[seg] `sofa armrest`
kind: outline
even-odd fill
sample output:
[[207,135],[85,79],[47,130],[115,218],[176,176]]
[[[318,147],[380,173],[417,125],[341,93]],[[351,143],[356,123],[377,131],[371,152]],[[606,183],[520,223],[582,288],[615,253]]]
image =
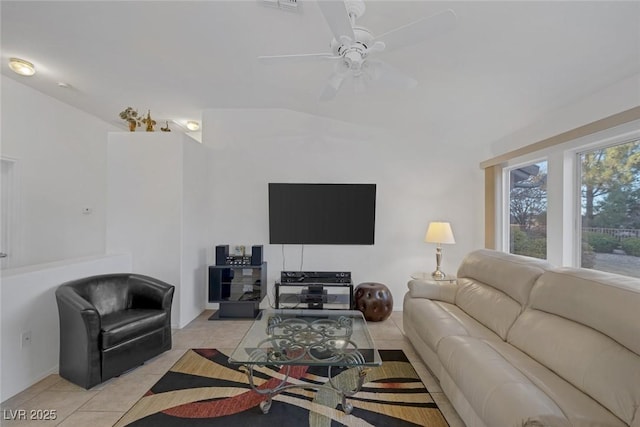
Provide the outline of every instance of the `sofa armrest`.
[[132,301],[131,302],[132,308],[146,308],[161,309],[170,313],[174,291],[174,286],[160,280],[147,276],[135,274],[131,274],[129,278],[129,283]]
[[412,298],[423,298],[437,300],[454,304],[455,302],[455,297],[458,289],[457,284],[449,282],[439,282],[420,280],[410,280],[408,283],[409,293]]

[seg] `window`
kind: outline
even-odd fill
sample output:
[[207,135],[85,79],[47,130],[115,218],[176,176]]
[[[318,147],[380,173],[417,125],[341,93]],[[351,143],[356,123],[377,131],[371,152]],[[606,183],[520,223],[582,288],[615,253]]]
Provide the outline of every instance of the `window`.
[[509,252],[512,253],[546,259],[547,251],[546,227],[547,223],[547,160],[509,170],[508,216],[509,222]]
[[640,106],[623,111],[483,161],[480,165],[485,171],[485,247],[508,252],[535,256],[546,259],[553,265],[592,268],[640,278]]
[[578,153],[581,218],[581,266],[640,278],[640,140],[635,139],[618,145],[593,149]]

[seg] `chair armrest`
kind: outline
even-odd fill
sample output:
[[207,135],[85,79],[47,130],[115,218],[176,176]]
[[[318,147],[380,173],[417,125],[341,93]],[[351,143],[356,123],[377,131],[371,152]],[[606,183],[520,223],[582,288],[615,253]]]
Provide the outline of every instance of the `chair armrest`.
[[409,293],[412,298],[423,298],[437,300],[454,304],[455,302],[455,298],[458,288],[457,284],[449,282],[440,282],[420,280],[410,280],[408,283]]
[[100,336],[101,322],[99,313],[93,305],[83,298],[70,286],[61,285],[55,292],[58,307],[60,326],[60,360],[59,367],[60,375],[87,389],[99,383],[101,378],[100,365]]
[[[88,337],[97,338],[100,333],[100,315],[95,307],[90,302],[83,298],[70,286],[60,286],[56,291],[56,299],[58,302],[58,310],[60,315],[72,322],[79,322],[73,327],[77,328],[82,323]],[[61,324],[59,329],[63,329]]]
[[80,311],[88,310],[90,311],[92,310],[96,312],[99,311],[90,302],[80,296],[73,286],[77,281],[73,281],[63,285],[56,289],[56,297],[58,302],[63,301],[69,310]]
[[131,304],[133,308],[148,308],[161,309],[170,312],[175,287],[167,283],[152,277],[136,274],[130,274],[129,283],[132,300]]

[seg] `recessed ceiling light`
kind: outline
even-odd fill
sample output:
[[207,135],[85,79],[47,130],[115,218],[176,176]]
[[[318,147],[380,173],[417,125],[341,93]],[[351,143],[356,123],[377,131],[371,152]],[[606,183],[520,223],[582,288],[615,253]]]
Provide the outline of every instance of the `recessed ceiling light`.
[[200,129],[200,124],[196,121],[187,121],[186,124],[187,129],[191,131],[196,131]]
[[27,76],[31,76],[35,74],[35,69],[34,65],[30,62],[19,58],[9,58],[9,67],[15,72],[20,75]]

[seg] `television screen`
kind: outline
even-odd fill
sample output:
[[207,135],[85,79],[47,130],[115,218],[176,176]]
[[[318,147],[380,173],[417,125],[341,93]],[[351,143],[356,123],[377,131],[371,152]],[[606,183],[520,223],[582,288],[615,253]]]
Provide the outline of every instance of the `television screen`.
[[271,244],[297,244],[374,245],[375,222],[376,184],[318,184],[296,183],[269,183],[269,231]]

